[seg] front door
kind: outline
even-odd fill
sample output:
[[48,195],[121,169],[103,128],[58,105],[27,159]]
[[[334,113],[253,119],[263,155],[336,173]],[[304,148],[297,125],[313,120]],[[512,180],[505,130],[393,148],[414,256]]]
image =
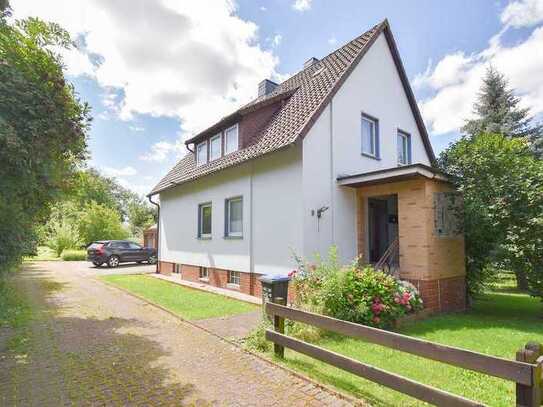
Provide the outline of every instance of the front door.
[[368,235],[369,263],[376,263],[380,260],[388,248],[398,236],[397,195],[388,195],[382,197],[368,198]]

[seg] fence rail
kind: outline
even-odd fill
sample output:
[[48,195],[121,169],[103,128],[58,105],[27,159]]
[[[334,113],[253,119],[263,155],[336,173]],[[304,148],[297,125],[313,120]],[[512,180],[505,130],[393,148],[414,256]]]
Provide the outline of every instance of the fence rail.
[[283,357],[285,347],[304,354],[367,379],[435,405],[446,406],[478,406],[482,404],[377,368],[294,338],[284,335],[284,318],[288,319],[380,345],[433,360],[497,377],[517,383],[516,390],[517,406],[540,406],[542,401],[541,387],[542,383],[543,352],[540,343],[531,342],[517,352],[516,360],[510,360],[435,343],[375,328],[344,321],[329,317],[284,306],[284,300],[278,298],[272,303],[266,303],[265,308],[267,314],[274,317],[274,331],[266,330],[266,338],[273,342],[276,356]]

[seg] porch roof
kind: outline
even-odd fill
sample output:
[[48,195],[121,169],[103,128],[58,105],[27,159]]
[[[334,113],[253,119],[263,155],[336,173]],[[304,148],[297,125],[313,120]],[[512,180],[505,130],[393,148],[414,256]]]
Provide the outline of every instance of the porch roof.
[[355,187],[374,184],[393,182],[419,177],[422,177],[443,182],[450,182],[446,174],[435,168],[422,164],[413,164],[392,168],[357,174],[337,176],[337,183],[344,186]]

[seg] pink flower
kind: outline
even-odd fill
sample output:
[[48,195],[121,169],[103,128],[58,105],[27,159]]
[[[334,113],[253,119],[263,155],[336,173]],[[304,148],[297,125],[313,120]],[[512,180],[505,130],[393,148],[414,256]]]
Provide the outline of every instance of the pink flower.
[[292,270],[292,271],[288,273],[288,277],[290,277],[294,276],[297,272],[297,270]]
[[397,304],[399,304],[401,300],[400,297],[396,296],[394,299],[394,302]]
[[380,318],[378,316],[374,316],[372,319],[372,322],[376,323],[374,324],[379,324],[380,322]]

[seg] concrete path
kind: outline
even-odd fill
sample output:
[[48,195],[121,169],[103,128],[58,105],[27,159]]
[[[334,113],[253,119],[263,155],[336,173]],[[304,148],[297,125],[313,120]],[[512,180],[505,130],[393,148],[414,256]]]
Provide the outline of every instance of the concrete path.
[[[123,267],[114,271],[89,267],[86,263],[58,262],[41,262],[25,266],[17,278],[18,289],[32,302],[36,317],[28,327],[16,332],[4,329],[0,333],[0,406],[119,405],[223,405],[232,406],[251,405],[266,406],[349,405],[345,401],[310,383],[242,351],[236,347],[211,335],[119,290],[94,280],[96,274],[115,272],[147,272],[153,269],[148,266]],[[18,346],[13,347],[14,340],[24,338]]]

